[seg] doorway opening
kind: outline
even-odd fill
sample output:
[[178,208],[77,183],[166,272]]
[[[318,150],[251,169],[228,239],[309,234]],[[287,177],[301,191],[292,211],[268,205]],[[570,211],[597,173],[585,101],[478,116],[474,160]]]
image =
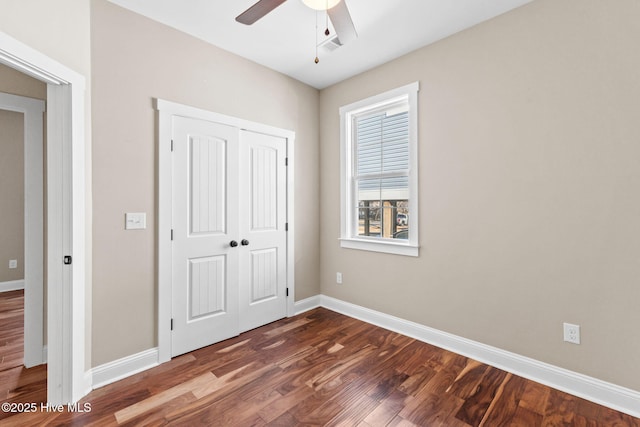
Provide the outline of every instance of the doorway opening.
[[[44,256],[43,231],[44,222],[43,207],[44,202],[43,177],[43,113],[45,109],[45,101],[4,93],[0,93],[0,117],[6,130],[2,136],[2,151],[6,164],[2,172],[6,179],[1,187],[4,200],[10,202],[2,207],[4,233],[5,237],[2,248],[4,253],[13,255],[9,262],[10,269],[3,277],[18,280],[11,282],[24,289],[24,326],[23,330],[24,344],[24,364],[27,368],[41,364],[45,361],[43,333]],[[22,223],[22,227],[12,230],[5,228],[15,225]]]
[[0,62],[47,84],[47,157],[46,161],[47,203],[47,294],[47,403],[60,404],[75,402],[85,395],[91,389],[91,378],[85,367],[85,262],[85,127],[85,78],[81,75],[34,49],[0,31]]

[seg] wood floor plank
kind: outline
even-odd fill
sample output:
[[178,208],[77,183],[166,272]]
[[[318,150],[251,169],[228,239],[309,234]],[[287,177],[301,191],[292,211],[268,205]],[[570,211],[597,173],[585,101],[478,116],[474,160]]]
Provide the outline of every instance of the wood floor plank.
[[303,318],[290,323],[289,323],[277,328],[268,331],[263,334],[267,337],[271,337],[285,333],[302,326],[306,325],[313,321],[308,318]]
[[211,372],[200,376],[164,391],[126,408],[118,411],[114,414],[118,423],[123,423],[144,413],[166,404],[172,400],[189,393],[195,395],[198,390],[200,392],[212,383],[215,384],[217,379]]
[[[437,348],[427,344],[422,343],[414,339],[406,348],[405,353],[408,357],[398,360],[396,367],[397,370],[407,373],[412,376],[416,369],[426,366],[429,361],[431,360],[438,350]],[[429,366],[432,370],[438,366]]]
[[437,372],[431,368],[426,366],[419,366],[413,372],[409,373],[409,377],[399,386],[399,390],[400,390],[409,395],[416,395],[420,390],[424,388],[429,381],[435,376]]
[[550,390],[550,391],[543,420],[543,425],[569,425],[573,422],[576,406],[576,402],[574,397],[556,390]]
[[[233,338],[175,358],[162,365],[93,391],[80,402],[92,405],[90,412],[62,412],[0,413],[0,426],[145,426],[311,426],[328,425],[373,427],[384,426],[474,427],[479,426],[619,426],[640,427],[640,420],[505,372],[465,357],[319,307],[296,317],[281,320]],[[15,293],[9,298],[0,297],[0,319],[8,319],[0,329],[0,364],[0,401],[5,402],[44,402],[46,397],[46,366],[26,369],[21,366],[22,324],[22,293]]]
[[434,394],[428,391],[423,391],[405,405],[398,415],[404,419],[421,426],[440,425],[454,418],[453,415],[457,412],[464,402],[463,400],[452,395],[442,394]]
[[[191,403],[173,411],[166,417],[168,421],[173,422],[179,425],[189,425],[188,420],[200,417],[210,419],[212,413],[216,413],[221,420],[228,416],[224,414],[229,411],[243,400],[258,394],[263,386],[262,383],[277,375],[281,372],[279,368],[271,365],[262,366],[254,370],[254,365],[247,365],[247,367],[230,373],[225,377],[224,386],[206,395]],[[256,411],[261,408],[256,408]]]
[[170,423],[179,425],[236,426],[249,425],[247,420],[255,419],[259,410],[273,403],[282,397],[277,391],[270,389],[265,389],[252,394],[250,398],[243,398],[241,392],[228,399],[221,400],[212,405],[204,406],[195,411],[189,412],[182,412],[180,417],[176,418],[172,415],[168,416],[167,419]]
[[301,426],[301,424],[295,417],[295,416],[288,412],[286,412],[280,416],[276,419],[266,424],[269,427],[282,427]]
[[506,377],[507,373],[496,368],[489,367],[482,378],[475,393],[465,400],[462,406],[455,416],[462,421],[468,424],[476,426],[480,424],[486,413],[495,395],[496,391],[500,386]]
[[344,410],[324,425],[339,427],[349,427],[357,425],[367,417],[379,404],[379,402],[365,394],[360,396],[357,400],[354,400],[351,404],[344,406]]
[[366,347],[355,353],[348,356],[340,361],[340,363],[334,365],[325,370],[308,380],[306,384],[315,390],[330,389],[334,388],[336,384],[340,382],[342,374],[359,364],[369,356],[375,349],[371,347]]
[[480,362],[470,359],[469,358],[466,365],[447,389],[446,392],[454,395],[460,398],[465,399],[476,393],[478,385],[482,379],[488,367]]
[[409,396],[406,394],[398,390],[394,390],[390,395],[383,400],[381,402],[363,421],[368,425],[374,427],[381,427],[385,426],[393,420],[404,407]]
[[257,414],[265,423],[269,423],[277,419],[282,416],[301,401],[305,400],[314,394],[314,390],[308,387],[304,386],[296,389],[284,395],[280,395],[283,397],[270,404],[260,409]]
[[390,369],[384,372],[386,375],[378,375],[375,380],[377,383],[373,389],[367,394],[371,397],[380,401],[386,400],[394,391],[398,390],[398,387],[405,382],[408,377],[407,374],[398,372]]
[[420,427],[413,423],[398,416],[392,420],[388,425],[390,427]]
[[498,388],[494,397],[490,404],[488,409],[479,426],[485,426],[506,425],[510,424],[518,408],[520,399],[526,386],[526,382],[523,378],[515,376],[509,373]]
[[546,411],[548,396],[549,396],[550,388],[536,382],[528,381],[526,384],[524,391],[519,403],[520,406],[529,410],[543,417]]
[[518,406],[510,423],[506,425],[513,427],[530,426],[541,426],[542,422],[543,416],[522,406]]
[[[425,391],[429,393],[440,395],[448,394],[445,392],[454,382],[457,377],[458,377],[460,368],[459,366],[455,367],[448,367],[440,370],[436,372],[434,376],[424,385],[423,389],[419,391],[417,395]],[[454,397],[456,395],[450,394]]]
[[332,419],[345,409],[333,400],[328,400],[322,399],[318,401],[318,405],[311,411],[307,413],[299,410],[295,413],[297,421],[303,424],[318,425],[324,426]]

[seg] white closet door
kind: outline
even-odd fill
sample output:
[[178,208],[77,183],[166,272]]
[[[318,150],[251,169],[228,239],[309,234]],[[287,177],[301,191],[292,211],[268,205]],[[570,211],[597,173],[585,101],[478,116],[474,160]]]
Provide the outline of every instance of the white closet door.
[[238,128],[205,121],[178,117],[173,117],[173,215],[172,270],[172,312],[173,322],[171,355],[175,356],[234,336],[239,333],[239,247],[231,242],[238,240],[239,232],[238,203]]
[[286,316],[287,238],[286,224],[287,201],[286,138],[248,131],[213,122],[173,116],[172,223],[173,232],[172,251],[172,357],[206,346],[282,318]]
[[240,328],[241,332],[255,328],[282,318],[286,316],[286,282],[287,236],[286,232],[287,181],[286,160],[287,142],[285,138],[242,130],[240,134],[240,225],[241,235],[240,266]]

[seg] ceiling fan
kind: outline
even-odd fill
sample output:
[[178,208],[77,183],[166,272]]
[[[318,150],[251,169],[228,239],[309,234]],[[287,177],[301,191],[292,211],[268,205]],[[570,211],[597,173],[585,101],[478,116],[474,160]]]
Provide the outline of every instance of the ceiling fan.
[[[305,5],[315,10],[326,10],[329,17],[337,34],[339,41],[343,45],[357,38],[357,34],[347,6],[344,0],[302,0]],[[287,0],[260,0],[234,19],[238,22],[247,25],[251,25],[266,15],[286,1]]]

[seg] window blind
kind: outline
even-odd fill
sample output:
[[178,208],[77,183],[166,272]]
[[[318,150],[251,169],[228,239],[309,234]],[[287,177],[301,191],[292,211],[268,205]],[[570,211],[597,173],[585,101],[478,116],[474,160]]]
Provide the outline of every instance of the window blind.
[[409,117],[408,112],[402,112],[397,114],[389,115],[382,113],[355,119],[356,160],[354,176],[358,182],[359,200],[380,200],[384,191],[390,189],[394,199],[408,199],[409,145]]

